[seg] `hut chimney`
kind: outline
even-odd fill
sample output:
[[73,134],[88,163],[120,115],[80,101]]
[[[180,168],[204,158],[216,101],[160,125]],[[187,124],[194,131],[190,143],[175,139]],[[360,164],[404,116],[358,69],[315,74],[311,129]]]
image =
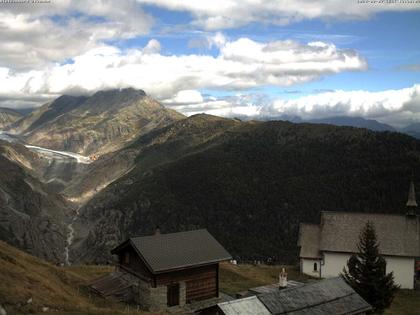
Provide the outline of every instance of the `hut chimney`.
[[282,270],[279,275],[279,288],[280,290],[287,287],[287,273],[285,269],[286,268],[282,268]]
[[160,228],[157,224],[155,231],[155,235],[160,235],[161,233]]
[[416,215],[416,210],[418,205],[416,201],[415,187],[414,185],[413,176],[410,182],[408,197],[408,200],[406,204],[407,208],[407,215]]

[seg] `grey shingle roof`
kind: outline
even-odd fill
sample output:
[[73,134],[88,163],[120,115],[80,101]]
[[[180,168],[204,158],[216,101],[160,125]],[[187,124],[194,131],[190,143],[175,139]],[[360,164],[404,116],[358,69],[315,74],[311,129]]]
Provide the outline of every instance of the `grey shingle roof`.
[[300,257],[305,258],[320,258],[320,251],[319,253],[320,246],[319,241],[320,243],[320,226],[313,224],[307,224],[301,223],[300,226],[299,233],[298,246],[301,246],[300,251]]
[[357,252],[357,245],[360,232],[367,222],[371,221],[374,225],[380,245],[380,252],[385,255],[406,256],[420,256],[420,217],[416,216],[394,215],[387,214],[355,213],[331,212],[323,212],[321,215],[321,226],[320,251]]
[[260,302],[256,296],[251,296],[253,297],[249,297],[231,301],[218,304],[218,307],[222,310],[224,315],[239,315],[237,314],[246,315],[271,315],[270,313],[264,305],[264,304]]
[[303,286],[258,296],[260,300],[272,314],[278,315],[283,314],[304,315],[308,314],[315,315],[325,315],[333,314],[337,315],[344,314],[359,314],[370,310],[371,306],[365,301],[341,278],[331,278]]
[[367,222],[371,221],[374,225],[380,245],[380,251],[383,255],[416,257],[420,255],[420,216],[414,216],[383,214],[363,213],[334,212],[321,212],[321,224],[317,226],[310,224],[302,224],[300,228],[298,245],[301,246],[300,257],[305,258],[316,258],[320,256],[320,251],[347,252],[352,253],[357,252],[357,245],[360,233]]
[[[129,241],[139,254],[149,268],[152,273],[158,273],[176,269],[180,269],[195,266],[209,264],[231,259],[231,256],[206,229],[164,234],[159,234],[148,236],[130,238]],[[114,254],[118,247],[112,251]]]

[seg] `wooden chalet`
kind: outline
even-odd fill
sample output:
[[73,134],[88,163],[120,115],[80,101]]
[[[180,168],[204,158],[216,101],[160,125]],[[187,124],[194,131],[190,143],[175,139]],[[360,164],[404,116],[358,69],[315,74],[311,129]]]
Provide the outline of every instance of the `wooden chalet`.
[[201,229],[192,231],[166,234],[161,234],[158,230],[154,235],[130,238],[112,250],[111,253],[118,256],[117,272],[130,274],[131,279],[135,279],[134,300],[148,310],[162,310],[174,306],[183,306],[189,303],[219,297],[219,262],[231,259],[231,255],[225,250],[207,230]]

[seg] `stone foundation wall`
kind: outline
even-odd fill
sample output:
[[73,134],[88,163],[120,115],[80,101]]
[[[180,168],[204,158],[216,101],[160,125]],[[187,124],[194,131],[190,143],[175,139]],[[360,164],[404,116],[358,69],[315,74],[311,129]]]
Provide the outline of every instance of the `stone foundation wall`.
[[143,309],[151,311],[165,310],[167,307],[167,290],[166,286],[162,286],[154,288],[147,282],[140,280],[139,283],[137,297],[137,302]]
[[[140,280],[138,287],[138,292],[136,292],[136,302],[144,309],[150,311],[159,311],[167,309],[167,286],[159,286],[154,288],[148,283],[144,281]],[[186,303],[186,285],[185,281],[181,281],[183,282],[179,282],[180,288],[179,306],[183,307]]]
[[165,286],[159,286],[155,288],[150,288],[150,306],[149,310],[151,311],[155,311],[164,310],[167,308],[167,287]]

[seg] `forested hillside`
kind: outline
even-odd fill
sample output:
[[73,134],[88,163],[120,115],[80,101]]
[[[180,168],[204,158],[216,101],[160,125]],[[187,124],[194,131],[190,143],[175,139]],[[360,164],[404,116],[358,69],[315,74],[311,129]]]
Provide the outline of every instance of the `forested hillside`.
[[107,187],[82,208],[78,226],[82,236],[74,247],[74,259],[85,261],[102,261],[109,258],[109,249],[127,237],[152,232],[157,224],[165,232],[197,228],[207,228],[235,257],[246,260],[255,259],[289,262],[296,259],[298,226],[300,222],[317,222],[321,210],[403,213],[411,170],[420,170],[419,141],[405,135],[389,132],[380,133],[357,128],[283,122],[249,122],[239,124],[223,133],[199,144],[182,156],[146,169],[141,167],[143,156],[139,156],[136,161],[137,165],[132,171]]

